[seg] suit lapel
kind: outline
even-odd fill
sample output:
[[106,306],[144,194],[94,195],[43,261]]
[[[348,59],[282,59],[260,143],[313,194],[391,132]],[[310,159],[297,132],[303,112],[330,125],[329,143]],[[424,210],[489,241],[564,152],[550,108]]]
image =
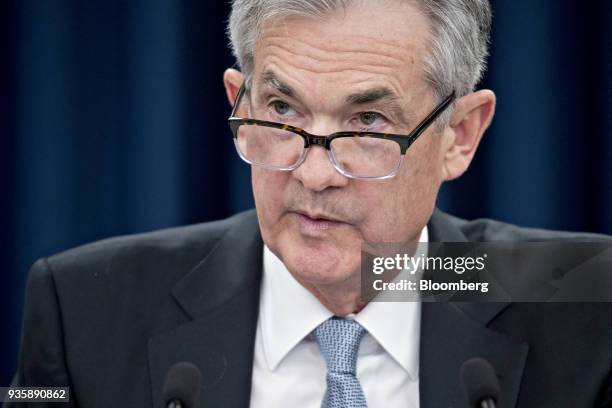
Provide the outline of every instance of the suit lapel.
[[420,387],[422,407],[465,407],[466,405],[459,378],[459,370],[464,361],[474,357],[480,357],[487,360],[493,365],[500,380],[502,394],[500,407],[515,407],[528,348],[525,343],[516,342],[506,336],[489,329],[482,322],[475,320],[467,314],[464,308],[485,308],[492,316],[504,306],[495,303],[467,304],[437,303],[424,303],[422,311],[422,331],[420,351]]
[[[518,396],[522,374],[528,350],[528,345],[514,340],[487,327],[510,304],[502,302],[496,303],[423,303],[422,308],[420,355],[420,391],[421,407],[465,407],[466,404],[459,378],[459,370],[464,361],[474,357],[483,357],[494,366],[500,381],[502,391],[501,406],[506,408],[515,407]],[[428,226],[431,242],[463,242],[467,240],[464,234],[451,222],[449,217],[435,210]]]
[[229,230],[205,259],[180,281],[172,290],[173,297],[190,319],[172,330],[155,336],[149,340],[148,347],[151,383],[154,403],[157,407],[167,371],[174,364],[180,361],[189,361],[199,367],[203,376],[201,392],[198,407],[244,407],[249,405],[254,342],[258,311],[263,247],[254,211],[240,216],[236,224]]

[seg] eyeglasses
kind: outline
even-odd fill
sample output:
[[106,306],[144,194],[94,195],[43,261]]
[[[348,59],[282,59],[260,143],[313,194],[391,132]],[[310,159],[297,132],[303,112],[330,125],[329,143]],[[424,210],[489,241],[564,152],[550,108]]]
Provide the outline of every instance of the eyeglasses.
[[234,143],[239,156],[247,163],[276,171],[292,171],[299,167],[304,161],[311,146],[320,146],[325,148],[331,162],[338,172],[349,178],[380,180],[394,177],[398,171],[407,150],[454,100],[455,92],[452,93],[439,104],[436,108],[407,135],[366,132],[343,131],[326,136],[313,135],[299,128],[286,124],[260,120],[235,117],[246,88],[243,83],[238,93],[228,122],[233,135]]

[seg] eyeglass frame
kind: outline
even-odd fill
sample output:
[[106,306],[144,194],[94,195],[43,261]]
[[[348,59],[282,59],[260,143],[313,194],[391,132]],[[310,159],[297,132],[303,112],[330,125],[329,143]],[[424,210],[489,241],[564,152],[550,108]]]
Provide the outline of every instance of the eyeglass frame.
[[[320,146],[326,149],[329,160],[337,171],[344,176],[353,179],[383,180],[393,178],[401,167],[406,151],[443,112],[455,100],[455,90],[444,99],[408,134],[396,134],[361,131],[344,131],[336,132],[326,136],[315,135],[295,126],[269,121],[236,117],[236,111],[241,100],[247,89],[244,82],[239,89],[228,121],[229,126],[232,132],[235,147],[241,159],[249,164],[277,171],[292,171],[298,168],[305,160],[311,146]],[[343,137],[368,137],[391,140],[400,145],[400,159],[396,167],[390,174],[383,176],[357,176],[344,171],[336,159],[331,147],[331,143],[334,139]],[[238,139],[238,128],[243,125],[253,125],[279,129],[291,132],[302,137],[304,141],[304,150],[296,163],[287,167],[281,167],[256,163],[246,158],[240,149]]]

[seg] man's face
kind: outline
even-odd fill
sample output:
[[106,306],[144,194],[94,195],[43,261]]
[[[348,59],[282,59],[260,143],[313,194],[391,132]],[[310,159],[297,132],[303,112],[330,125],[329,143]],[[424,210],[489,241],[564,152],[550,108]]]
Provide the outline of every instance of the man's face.
[[[254,118],[292,124],[320,136],[344,130],[365,130],[377,132],[408,134],[436,105],[431,87],[424,79],[423,64],[427,47],[428,24],[424,17],[411,5],[383,6],[377,1],[323,18],[296,17],[270,20],[265,26],[256,46],[250,109]],[[257,167],[252,167],[252,181],[258,216],[264,242],[284,263],[297,280],[306,285],[331,285],[356,281],[359,275],[361,241],[392,242],[416,240],[431,214],[442,178],[442,151],[435,124],[408,150],[398,174],[389,180],[357,180],[344,177],[335,170],[322,146],[311,147],[305,162],[293,172],[280,172]]]

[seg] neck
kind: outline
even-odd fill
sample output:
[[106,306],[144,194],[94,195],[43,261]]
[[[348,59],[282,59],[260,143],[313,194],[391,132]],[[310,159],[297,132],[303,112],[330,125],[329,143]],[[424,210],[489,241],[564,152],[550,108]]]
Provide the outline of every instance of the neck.
[[324,306],[336,316],[344,317],[350,314],[359,312],[369,303],[361,298],[361,289],[358,281],[356,282],[346,282],[342,284],[326,285],[320,285],[308,283],[301,284],[314,295],[318,300]]

